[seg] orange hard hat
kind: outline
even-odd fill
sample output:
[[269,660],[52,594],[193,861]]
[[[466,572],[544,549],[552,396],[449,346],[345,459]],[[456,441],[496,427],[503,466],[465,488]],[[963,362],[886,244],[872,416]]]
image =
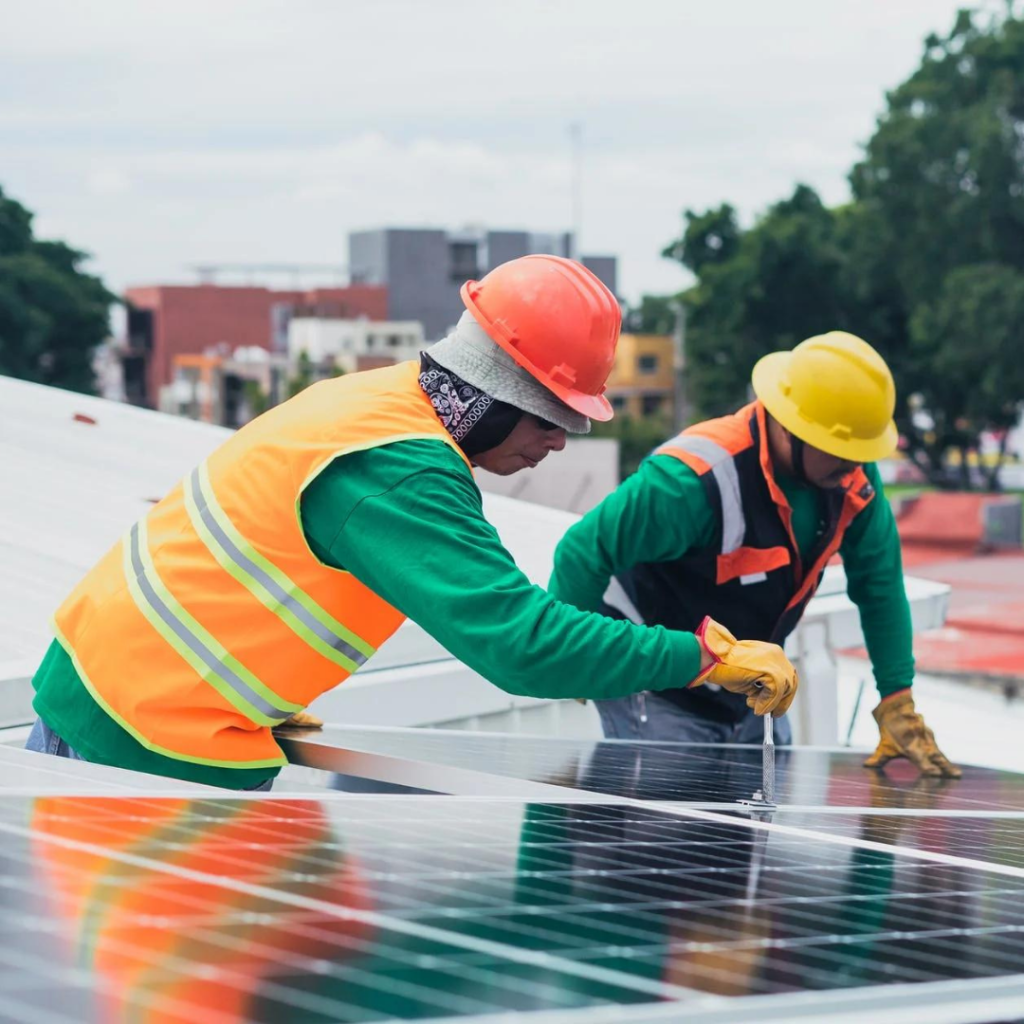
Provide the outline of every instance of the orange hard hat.
[[613,409],[604,395],[606,381],[612,369],[621,323],[621,309],[613,293],[589,270],[577,261],[553,255],[529,255],[501,264],[478,281],[466,281],[460,293],[466,307],[489,337],[566,405],[589,418],[601,421],[612,419]]

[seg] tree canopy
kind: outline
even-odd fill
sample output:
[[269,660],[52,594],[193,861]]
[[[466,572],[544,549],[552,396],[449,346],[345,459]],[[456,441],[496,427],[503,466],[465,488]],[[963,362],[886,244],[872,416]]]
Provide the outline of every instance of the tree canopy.
[[61,242],[34,239],[31,212],[0,190],[0,374],[88,393],[95,392],[95,381],[92,361],[95,348],[107,337],[109,306],[117,300],[98,279],[80,269],[88,255]]
[[1024,306],[1024,21],[1010,8],[1004,16],[987,20],[961,11],[949,35],[928,37],[919,68],[886,98],[886,107],[860,161],[850,171],[852,202],[835,209],[826,208],[812,189],[802,184],[744,231],[729,203],[703,212],[686,211],[682,233],[664,251],[694,272],[698,282],[682,296],[687,312],[687,365],[692,395],[702,414],[715,416],[745,400],[752,368],[759,356],[832,329],[851,330],[878,348],[894,370],[899,396],[897,420],[911,456],[935,481],[943,481],[945,456],[950,448],[973,449],[982,430],[1004,428],[1016,421],[1024,394]]

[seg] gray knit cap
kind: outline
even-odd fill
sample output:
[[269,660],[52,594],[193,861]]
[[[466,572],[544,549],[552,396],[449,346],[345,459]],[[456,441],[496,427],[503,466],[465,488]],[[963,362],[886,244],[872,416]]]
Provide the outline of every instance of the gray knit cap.
[[569,407],[535,378],[490,338],[469,311],[465,311],[453,331],[428,349],[429,356],[442,366],[495,399],[557,424],[572,433],[583,434],[589,433],[591,426],[589,418]]

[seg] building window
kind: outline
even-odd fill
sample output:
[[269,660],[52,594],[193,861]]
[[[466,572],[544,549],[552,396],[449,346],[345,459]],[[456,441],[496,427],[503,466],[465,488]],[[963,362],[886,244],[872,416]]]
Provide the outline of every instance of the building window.
[[664,397],[660,395],[643,395],[641,405],[643,416],[654,415],[660,413],[664,406]]
[[644,374],[654,374],[658,372],[658,359],[657,355],[648,354],[639,356],[637,365],[639,373]]
[[625,397],[617,395],[613,396],[610,396],[610,403],[613,409],[617,412],[622,411],[625,407],[626,402]]
[[152,351],[153,343],[153,314],[151,310],[145,309],[139,309],[129,304],[127,315],[127,334],[130,348],[139,353],[147,353]]
[[479,270],[479,249],[477,241],[455,241],[449,243],[450,261],[450,277],[452,281],[460,284],[469,279],[475,279],[481,276]]

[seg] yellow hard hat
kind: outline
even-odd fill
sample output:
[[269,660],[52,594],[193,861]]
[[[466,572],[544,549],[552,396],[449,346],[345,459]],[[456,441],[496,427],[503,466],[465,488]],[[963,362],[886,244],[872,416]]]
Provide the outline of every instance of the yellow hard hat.
[[849,333],[834,331],[804,341],[790,351],[772,353],[758,360],[752,375],[753,390],[770,414],[786,429],[809,445],[834,456],[856,462],[870,462],[890,456],[897,448],[898,434],[893,418],[896,394],[892,374],[881,356],[865,341]]

